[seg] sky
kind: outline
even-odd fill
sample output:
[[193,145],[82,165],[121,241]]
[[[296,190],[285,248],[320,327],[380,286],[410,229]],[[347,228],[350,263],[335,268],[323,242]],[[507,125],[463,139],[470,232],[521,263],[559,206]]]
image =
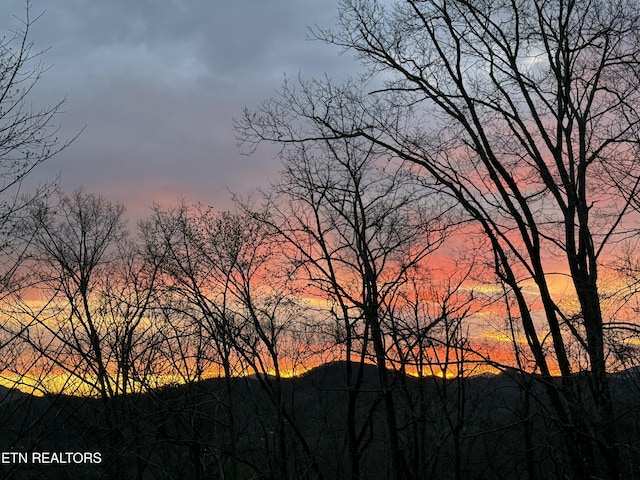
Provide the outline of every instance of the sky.
[[[245,106],[251,108],[275,94],[285,77],[345,76],[357,66],[355,60],[320,42],[307,39],[309,26],[331,27],[335,21],[338,0],[120,0],[98,1],[80,0],[30,1],[30,18],[38,17],[29,34],[36,50],[46,49],[41,59],[48,68],[32,96],[35,107],[53,104],[65,97],[64,112],[59,118],[61,138],[70,138],[83,131],[70,147],[34,171],[31,183],[59,178],[62,189],[68,192],[80,187],[124,204],[133,217],[145,216],[154,201],[168,206],[181,197],[223,209],[230,207],[230,191],[243,195],[276,179],[279,166],[275,148],[263,148],[250,157],[241,155],[233,133],[232,119],[240,116]],[[25,18],[25,0],[3,0],[0,4],[0,30],[6,34],[19,23],[15,17]]]
[[[34,171],[28,182],[36,184],[60,178],[60,187],[68,193],[80,187],[124,204],[133,221],[147,216],[154,201],[168,207],[182,198],[222,210],[231,207],[231,192],[244,196],[278,178],[279,163],[276,146],[264,146],[251,156],[241,155],[232,126],[233,117],[240,117],[245,106],[250,108],[275,95],[285,76],[341,78],[358,70],[358,63],[349,53],[341,55],[337,48],[308,39],[310,26],[333,27],[339,0],[55,0],[30,0],[30,18],[37,18],[30,33],[34,51],[45,50],[41,59],[47,69],[32,96],[35,107],[51,105],[66,97],[59,135],[64,139],[80,135],[68,148]],[[0,31],[9,34],[25,16],[25,0],[1,0],[0,5]],[[478,316],[479,330],[486,329],[486,320]],[[557,289],[567,288],[559,281]]]

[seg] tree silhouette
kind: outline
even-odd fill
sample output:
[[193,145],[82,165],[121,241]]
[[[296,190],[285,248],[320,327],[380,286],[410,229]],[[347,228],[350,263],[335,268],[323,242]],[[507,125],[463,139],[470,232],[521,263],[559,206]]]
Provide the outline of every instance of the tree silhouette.
[[[30,36],[31,27],[38,18],[32,18],[30,2],[26,2],[24,16],[17,17],[19,28],[0,38],[0,297],[4,300],[25,286],[24,270],[20,269],[33,233],[24,224],[28,206],[47,195],[50,186],[43,183],[32,192],[25,192],[22,185],[35,168],[68,146],[72,140],[60,140],[57,136],[58,125],[56,124],[64,99],[54,105],[41,108],[33,107],[32,98],[36,88],[47,68],[42,59],[44,52],[34,49]],[[3,332],[0,344],[1,350],[9,350],[16,339],[13,332]],[[1,367],[10,366],[13,362],[8,360]]]
[[[519,2],[409,1],[388,5],[380,1],[341,1],[339,6],[339,31],[315,29],[315,37],[354,52],[369,70],[368,83],[361,85],[352,80],[340,86],[329,80],[285,84],[280,96],[264,103],[256,112],[248,111],[237,125],[241,140],[251,148],[263,140],[285,143],[314,141],[319,138],[362,137],[389,153],[420,168],[425,178],[435,182],[444,194],[453,197],[489,240],[496,277],[508,288],[508,296],[516,302],[517,318],[535,362],[525,370],[549,377],[546,390],[565,435],[565,453],[569,458],[571,475],[583,479],[590,475],[621,478],[621,452],[607,371],[606,323],[601,304],[599,280],[604,256],[635,229],[630,215],[640,182],[638,163],[640,43],[637,35],[640,19],[634,2],[523,1]],[[589,378],[588,400],[583,400],[574,372],[583,370]],[[568,278],[571,302],[553,286],[558,278]],[[572,350],[588,359],[584,367],[572,362]],[[562,377],[559,386],[549,378],[556,372]],[[305,128],[301,119],[310,121],[314,129]]]
[[[348,449],[352,479],[360,478],[362,458],[370,425],[359,408],[365,361],[373,362],[377,366],[380,401],[384,408],[393,475],[404,478],[408,475],[408,461],[404,454],[393,390],[395,382],[388,371],[392,366],[388,334],[392,327],[386,306],[399,298],[403,287],[445,239],[451,220],[446,202],[436,205],[415,180],[410,170],[401,166],[390,168],[384,166],[389,159],[379,153],[372,142],[345,138],[290,146],[282,152],[284,167],[282,177],[269,194],[263,213],[258,219],[267,224],[280,241],[283,254],[289,258],[293,278],[308,286],[303,291],[328,301],[332,307],[325,314],[334,324],[335,336],[346,363]],[[427,331],[428,321],[421,318]]]

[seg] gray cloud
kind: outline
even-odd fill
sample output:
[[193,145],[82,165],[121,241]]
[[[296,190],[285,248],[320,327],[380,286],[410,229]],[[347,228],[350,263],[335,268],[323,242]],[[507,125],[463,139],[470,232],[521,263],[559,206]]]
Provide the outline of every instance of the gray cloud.
[[[59,1],[31,0],[31,15],[46,11],[33,27],[32,36],[37,48],[49,48],[42,60],[52,67],[46,72],[35,96],[36,102],[51,103],[64,96],[68,96],[61,135],[71,136],[86,125],[85,131],[71,147],[35,174],[51,178],[61,171],[64,189],[83,187],[123,201],[133,210],[144,208],[160,196],[164,202],[173,194],[213,203],[224,203],[228,196],[227,188],[241,192],[275,178],[278,167],[273,150],[266,149],[251,157],[239,156],[230,122],[239,115],[244,105],[252,106],[272,95],[281,82],[284,74],[314,76],[324,74],[341,75],[355,66],[351,59],[339,57],[335,49],[306,39],[307,27],[312,24],[331,25],[335,16],[337,0],[161,0]],[[12,15],[24,15],[23,0],[6,0],[0,4],[0,28],[6,31],[18,24]]]

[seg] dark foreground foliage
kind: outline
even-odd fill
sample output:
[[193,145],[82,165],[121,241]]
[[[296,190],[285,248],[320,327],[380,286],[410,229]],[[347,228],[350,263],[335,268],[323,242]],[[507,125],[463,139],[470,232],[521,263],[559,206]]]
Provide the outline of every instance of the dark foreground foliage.
[[[346,447],[346,391],[344,385],[345,363],[326,364],[294,379],[281,379],[284,394],[279,406],[268,396],[273,377],[256,377],[208,380],[201,383],[168,387],[143,394],[104,400],[62,396],[35,397],[3,390],[0,412],[3,433],[0,439],[2,452],[28,452],[29,463],[6,463],[7,453],[3,454],[0,477],[8,479],[239,479],[314,478],[337,479],[350,477],[350,460]],[[418,478],[451,479],[572,478],[559,429],[547,411],[540,379],[508,373],[470,377],[463,381],[394,376],[394,389],[401,437],[409,470]],[[390,465],[383,405],[374,366],[364,368],[358,406],[360,416],[358,423],[363,479],[388,479]],[[611,377],[620,413],[618,433],[628,447],[623,449],[625,478],[640,477],[640,453],[631,446],[640,444],[640,395],[637,372],[629,371]],[[31,452],[100,452],[102,463],[63,464],[31,462]],[[279,414],[284,416],[284,432],[279,429]],[[590,386],[577,377],[585,389]]]

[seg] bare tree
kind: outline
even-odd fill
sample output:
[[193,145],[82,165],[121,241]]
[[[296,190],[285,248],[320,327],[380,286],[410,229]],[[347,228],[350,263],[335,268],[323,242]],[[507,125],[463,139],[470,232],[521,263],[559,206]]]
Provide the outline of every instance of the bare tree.
[[[215,211],[201,206],[189,207],[183,201],[175,208],[165,211],[156,208],[152,217],[141,224],[147,242],[146,250],[152,261],[158,263],[163,276],[161,309],[171,315],[170,325],[180,325],[180,330],[170,342],[171,348],[185,371],[195,368],[195,373],[184,378],[195,381],[217,375],[222,376],[226,387],[226,397],[219,400],[224,403],[230,434],[230,443],[226,451],[221,451],[221,457],[231,457],[230,475],[237,478],[236,464],[241,461],[237,449],[240,432],[236,432],[233,401],[236,396],[237,375],[254,375],[276,412],[274,446],[267,445],[267,452],[274,460],[272,467],[274,478],[290,478],[289,470],[292,459],[288,453],[287,432],[292,429],[303,446],[304,453],[313,463],[313,457],[285,402],[282,380],[288,360],[297,361],[292,357],[287,358],[287,346],[294,345],[299,337],[291,327],[302,315],[284,281],[277,273],[276,252],[269,237],[270,233],[263,223],[247,214]],[[210,445],[209,449],[219,449],[219,445]],[[274,429],[265,426],[265,432]]]
[[105,399],[115,396],[118,389],[113,380],[111,366],[116,363],[108,338],[112,320],[99,301],[102,293],[106,293],[106,282],[110,270],[117,261],[119,244],[127,236],[123,218],[124,207],[113,205],[104,198],[78,190],[69,196],[60,193],[58,203],[40,202],[31,208],[30,231],[35,232],[32,250],[30,270],[34,285],[38,286],[43,298],[33,309],[27,302],[21,312],[25,317],[30,315],[40,330],[39,342],[32,342],[43,354],[56,361],[59,367],[64,369],[92,392],[93,388]]
[[[183,331],[191,329],[209,345],[201,345],[188,355],[193,361],[188,370],[195,369],[190,373],[185,369],[184,381],[196,381],[215,373],[216,368],[221,369],[218,373],[227,378],[240,373],[232,355],[232,338],[236,335],[228,285],[229,259],[218,257],[215,248],[223,248],[221,244],[209,242],[204,230],[207,218],[213,219],[216,213],[211,210],[191,207],[182,201],[174,208],[164,211],[156,207],[152,216],[141,223],[141,230],[146,243],[145,250],[149,262],[157,265],[162,273],[162,281],[159,286],[166,301],[159,304],[161,308],[173,310],[193,326],[182,325]],[[221,240],[229,242],[235,241],[230,236]]]
[[[467,379],[480,369],[482,360],[471,343],[467,321],[489,304],[492,299],[474,292],[474,283],[470,275],[477,272],[473,252],[466,268],[439,265],[431,271],[419,264],[410,272],[407,281],[398,285],[397,290],[384,305],[386,332],[391,344],[388,350],[389,363],[399,370],[403,405],[407,412],[406,428],[410,439],[411,463],[413,478],[437,477],[437,463],[443,464],[449,454],[453,457],[453,474],[456,479],[463,478],[463,456],[469,449],[463,449],[463,431],[467,428],[468,402],[466,387]],[[447,469],[451,470],[451,463],[447,462]]]
[[[603,257],[634,229],[630,214],[640,181],[638,164],[640,44],[638,36],[640,17],[633,2],[524,1],[520,2],[406,1],[387,6],[385,2],[344,0],[339,4],[340,31],[316,30],[316,37],[355,52],[368,68],[372,82],[361,88],[329,82],[303,82],[299,91],[286,84],[280,97],[264,104],[257,113],[248,112],[239,124],[242,140],[292,142],[312,139],[361,136],[418,167],[461,205],[490,241],[497,278],[508,286],[537,371],[548,378],[557,373],[562,377],[559,389],[551,379],[546,390],[565,433],[571,475],[581,479],[591,475],[621,478],[620,441],[607,373],[606,319],[603,315],[599,282]],[[581,401],[574,372],[582,369],[589,375],[590,401]],[[575,302],[567,302],[552,288],[555,278],[568,277]],[[584,368],[571,362],[569,348],[581,349],[588,361]],[[318,129],[291,128],[299,118],[310,120]],[[535,300],[541,303],[540,315],[533,313]],[[534,287],[536,295],[528,295],[525,284]]]
[[297,279],[308,284],[307,293],[331,301],[330,315],[336,322],[334,327],[346,361],[348,444],[352,479],[361,478],[361,461],[369,423],[358,418],[358,399],[365,361],[372,361],[377,367],[379,386],[387,420],[386,428],[391,456],[391,470],[397,478],[407,478],[409,466],[403,452],[393,391],[394,382],[389,373],[389,343],[385,307],[399,291],[399,286],[407,282],[413,268],[422,263],[444,240],[448,223],[446,202],[437,206],[416,181],[409,169],[402,165],[385,166],[391,159],[379,152],[373,143],[365,140],[345,138],[337,140],[320,140],[307,144],[292,144],[282,152],[284,167],[282,179],[273,188],[262,218],[282,240],[281,247],[290,260]]
[[[4,300],[24,285],[23,271],[19,268],[24,258],[26,249],[31,239],[23,224],[27,206],[46,194],[49,188],[43,184],[33,192],[24,192],[23,183],[29,174],[38,166],[66,147],[70,142],[57,139],[57,121],[64,99],[54,105],[42,108],[34,108],[31,98],[46,69],[42,59],[43,52],[34,48],[30,35],[30,29],[38,17],[32,18],[30,4],[27,0],[23,17],[16,17],[19,24],[18,28],[0,37],[0,299]],[[4,351],[3,356],[8,354],[14,342],[18,342],[13,333],[3,328],[0,346]],[[2,367],[14,365],[14,358],[3,363]]]
[[[166,210],[155,207],[152,216],[141,222],[140,227],[145,240],[145,250],[149,263],[157,265],[161,273],[161,280],[158,285],[160,301],[155,305],[165,318],[167,336],[164,353],[168,358],[171,370],[184,382],[197,388],[197,382],[213,376],[222,376],[225,387],[224,395],[213,400],[221,409],[228,428],[229,444],[205,446],[215,452],[221,465],[231,464],[228,468],[231,478],[238,478],[236,467],[238,458],[236,451],[237,436],[233,409],[231,403],[235,390],[233,377],[244,373],[240,357],[233,347],[243,325],[235,310],[236,303],[230,288],[230,280],[240,245],[237,231],[222,233],[228,222],[223,221],[224,215],[199,206],[190,207],[183,199],[176,207]],[[184,414],[193,415],[191,442],[191,466],[196,479],[203,475],[203,455],[206,448],[201,439],[200,424],[204,414],[198,406],[202,401],[195,395],[187,400],[190,409]]]
[[101,443],[109,457],[108,464],[112,474],[123,478],[125,448],[137,438],[124,432],[135,430],[130,409],[122,408],[115,398],[145,388],[147,382],[140,375],[151,375],[153,356],[148,354],[154,349],[154,327],[147,321],[146,312],[153,294],[154,272],[143,265],[130,242],[123,218],[124,208],[101,197],[79,190],[70,195],[59,193],[55,202],[45,199],[29,206],[28,231],[33,233],[27,265],[31,288],[29,293],[32,298],[16,296],[8,313],[15,336],[40,356],[39,364],[34,366],[36,370],[43,365],[53,365],[59,381],[52,391],[100,397],[102,401],[100,411],[87,421],[102,433],[95,440]]
[[[27,0],[22,17],[16,17],[19,26],[14,30],[7,32],[0,38],[0,299],[3,311],[7,305],[11,308],[16,293],[27,285],[25,281],[25,270],[21,269],[33,232],[24,228],[29,206],[45,196],[49,190],[49,186],[43,182],[34,191],[27,193],[23,183],[37,167],[68,146],[71,140],[60,140],[57,136],[59,115],[64,99],[50,106],[38,108],[33,105],[33,96],[47,68],[43,62],[44,51],[35,49],[31,39],[31,27],[38,18],[31,15],[31,6]],[[40,354],[25,348],[25,342],[19,337],[27,330],[15,329],[15,324],[4,315],[0,325],[0,367],[6,384],[10,384],[37,392],[48,374],[56,372],[52,364],[43,362]],[[15,404],[17,414],[24,414],[29,404],[20,402]],[[11,432],[18,437],[28,432],[28,427],[17,433],[13,427]],[[5,402],[15,393],[9,390],[4,397]],[[34,438],[31,431],[28,436]]]
[[12,291],[18,279],[16,274],[29,238],[24,235],[22,220],[27,205],[46,194],[48,188],[43,184],[34,192],[28,193],[24,191],[23,182],[34,169],[68,146],[72,140],[61,140],[57,137],[58,125],[56,124],[64,99],[54,105],[42,108],[34,107],[31,98],[47,68],[42,59],[44,51],[35,49],[30,36],[30,28],[39,17],[33,18],[31,14],[31,5],[27,0],[23,17],[18,18],[19,27],[0,38],[0,269],[0,295],[4,296]]
[[[124,207],[110,202],[103,197],[78,190],[69,195],[59,193],[55,202],[49,199],[29,205],[28,231],[34,232],[26,264],[31,286],[26,295],[14,295],[11,308],[5,308],[7,323],[5,327],[25,347],[24,354],[32,353],[36,359],[26,372],[30,374],[47,371],[39,386],[44,391],[99,398],[101,403],[84,417],[76,417],[83,430],[92,427],[99,435],[89,440],[99,443],[104,450],[106,468],[117,478],[126,478],[126,464],[135,465],[140,476],[151,464],[149,457],[154,453],[144,441],[150,433],[144,419],[148,412],[140,407],[146,401],[139,393],[148,393],[165,382],[171,372],[167,372],[164,353],[167,327],[153,313],[157,304],[159,265],[148,262],[134,239],[129,237],[124,218]],[[62,401],[62,410],[68,402]]]
[[[236,337],[230,339],[235,350],[246,366],[246,373],[252,373],[266,395],[275,412],[275,425],[270,428],[263,424],[267,452],[274,459],[269,461],[272,478],[298,478],[303,472],[310,471],[315,478],[323,479],[322,471],[305,431],[301,428],[295,416],[294,392],[286,393],[284,385],[285,377],[302,367],[311,338],[306,334],[305,324],[309,323],[299,291],[292,280],[287,262],[283,260],[287,256],[280,243],[281,238],[273,233],[268,221],[264,220],[266,214],[246,211],[239,213],[225,213],[203,219],[205,235],[218,262],[225,267],[225,280],[235,313],[243,328],[239,329]],[[269,431],[274,431],[272,443],[269,439]]]

